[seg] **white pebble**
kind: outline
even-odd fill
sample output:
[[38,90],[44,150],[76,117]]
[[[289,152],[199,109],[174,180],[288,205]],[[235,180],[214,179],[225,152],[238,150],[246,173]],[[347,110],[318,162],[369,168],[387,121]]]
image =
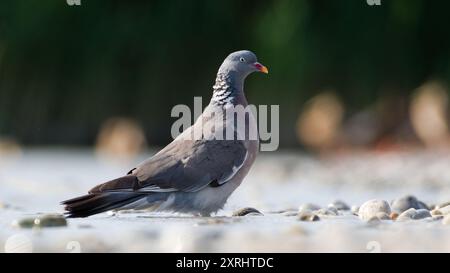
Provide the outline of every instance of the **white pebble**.
[[438,209],[441,213],[442,215],[446,215],[450,214],[450,205],[446,205],[448,206],[441,207]]
[[402,213],[398,216],[397,221],[417,220],[432,217],[431,213],[427,210],[425,209],[421,209],[417,210],[413,208],[412,208]]
[[388,202],[381,200],[373,199],[375,200],[370,200],[364,203],[359,209],[358,214],[360,218],[361,219],[367,221],[374,217],[377,217],[377,214],[381,212],[382,213],[386,213],[384,214],[390,215],[391,211],[391,209]]
[[353,205],[351,208],[351,212],[356,215],[358,215],[359,211],[359,206]]
[[327,208],[323,208],[321,209],[320,209],[316,211],[314,211],[315,214],[323,216],[335,216],[339,215],[339,213],[335,208],[331,208],[325,209]]
[[350,207],[344,202],[340,200],[337,200],[328,205],[328,208],[334,208],[338,210],[341,210],[346,211],[350,210]]
[[367,220],[367,224],[372,225],[374,226],[379,224],[381,223],[381,219],[379,217],[375,216],[371,217],[371,218]]
[[308,203],[301,205],[299,208],[299,212],[303,212],[320,210],[321,208],[321,207],[315,204],[309,203]]
[[446,225],[450,225],[450,215],[446,215],[443,220],[443,224]]
[[388,214],[387,214],[383,212],[378,212],[376,215],[377,218],[381,220],[391,220],[391,219]]

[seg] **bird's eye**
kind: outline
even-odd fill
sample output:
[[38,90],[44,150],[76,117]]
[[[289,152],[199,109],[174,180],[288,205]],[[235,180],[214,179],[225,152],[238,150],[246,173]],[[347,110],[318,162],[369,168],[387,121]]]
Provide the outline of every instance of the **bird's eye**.
[[245,62],[245,60],[242,56],[240,59],[240,62]]

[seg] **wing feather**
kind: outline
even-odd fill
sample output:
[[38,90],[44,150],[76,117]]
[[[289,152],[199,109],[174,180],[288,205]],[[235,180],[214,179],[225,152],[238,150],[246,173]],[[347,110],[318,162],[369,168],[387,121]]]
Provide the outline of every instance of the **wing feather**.
[[179,140],[174,141],[154,156],[148,159],[133,169],[125,176],[99,185],[90,190],[89,193],[112,192],[138,192],[142,193],[151,192],[171,192],[175,191],[194,192],[200,190],[213,182],[219,186],[229,181],[238,171],[243,166],[247,156],[247,151],[243,141],[235,140]]
[[205,187],[210,183],[215,180],[220,184],[225,183],[231,179],[243,165],[247,156],[247,151],[243,141],[237,140],[179,140],[171,143],[169,148],[164,150],[140,165],[131,173],[138,178],[140,187],[156,186],[160,189],[174,189],[188,192],[197,191]]

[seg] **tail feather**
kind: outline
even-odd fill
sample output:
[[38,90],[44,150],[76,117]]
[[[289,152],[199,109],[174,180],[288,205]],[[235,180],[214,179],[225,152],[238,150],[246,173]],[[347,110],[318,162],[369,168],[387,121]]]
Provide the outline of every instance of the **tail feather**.
[[61,202],[65,205],[66,215],[69,218],[87,217],[99,213],[104,212],[118,208],[135,201],[141,198],[144,198],[142,194],[133,193],[115,192],[109,192],[105,193],[99,193],[89,194],[72,199]]

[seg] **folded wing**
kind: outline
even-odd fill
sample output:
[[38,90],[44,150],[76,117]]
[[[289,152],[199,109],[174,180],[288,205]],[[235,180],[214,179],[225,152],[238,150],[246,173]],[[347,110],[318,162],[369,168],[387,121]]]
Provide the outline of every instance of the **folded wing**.
[[129,172],[127,176],[99,185],[92,189],[90,193],[119,191],[142,192],[167,192],[174,191],[195,192],[213,183],[218,187],[230,180],[243,165],[247,155],[247,151],[243,141],[237,140],[201,140],[178,140],[171,143],[153,157],[145,161]]

